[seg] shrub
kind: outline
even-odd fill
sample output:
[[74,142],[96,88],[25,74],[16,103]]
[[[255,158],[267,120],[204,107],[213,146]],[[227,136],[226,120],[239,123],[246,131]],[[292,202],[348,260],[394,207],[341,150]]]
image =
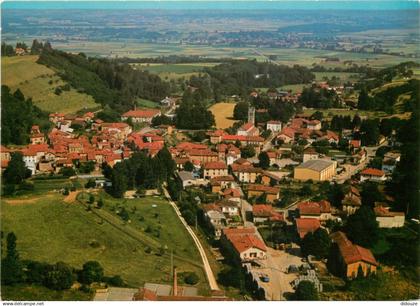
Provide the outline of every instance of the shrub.
[[200,280],[198,276],[195,272],[188,272],[190,273],[185,273],[184,278],[184,282],[187,284],[192,285],[196,285],[199,281]]

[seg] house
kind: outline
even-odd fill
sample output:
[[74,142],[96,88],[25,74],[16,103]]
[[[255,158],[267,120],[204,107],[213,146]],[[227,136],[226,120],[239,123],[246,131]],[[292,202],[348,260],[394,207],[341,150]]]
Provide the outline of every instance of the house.
[[331,144],[338,144],[339,142],[339,137],[335,132],[328,130],[327,129],[326,134],[320,139],[326,139]]
[[319,159],[319,154],[313,147],[309,147],[305,149],[303,153],[303,162],[306,162],[310,160],[314,160]]
[[203,167],[204,171],[204,178],[212,178],[222,176],[227,176],[228,174],[228,170],[227,166],[224,162],[218,161],[214,161],[216,162],[209,162],[205,163]]
[[387,174],[393,174],[391,173],[395,170],[396,166],[400,160],[401,154],[396,152],[387,152],[384,156],[384,158],[382,164],[382,171],[383,171]]
[[241,200],[242,195],[239,189],[233,188],[226,188],[222,193],[223,198],[228,199],[231,201],[240,202]]
[[290,127],[284,127],[281,131],[277,137],[277,139],[281,140],[285,143],[290,143],[293,141],[294,141],[296,130]]
[[162,105],[167,107],[171,107],[175,105],[177,100],[176,98],[166,96],[165,98],[160,101],[160,105],[161,103]]
[[359,190],[355,187],[351,186],[349,190],[345,195],[342,201],[342,210],[348,215],[355,213],[355,211],[361,207],[361,198]]
[[317,159],[313,160],[309,160],[294,168],[294,179],[301,180],[305,181],[310,179],[316,181],[323,181],[331,179],[336,173],[336,162],[326,160]]
[[360,172],[360,182],[366,181],[367,180],[377,182],[382,182],[386,180],[385,172],[381,170],[373,168],[367,168]]
[[303,239],[307,233],[311,232],[315,232],[317,229],[321,227],[320,221],[318,219],[312,218],[296,218],[295,220],[296,228],[298,235],[300,239]]
[[374,208],[374,211],[376,216],[376,220],[378,223],[380,228],[394,228],[403,227],[405,222],[405,216],[404,212],[390,212],[388,207],[379,206]]
[[121,120],[124,121],[128,120],[130,117],[132,121],[134,123],[143,123],[141,122],[151,123],[152,119],[157,116],[161,116],[161,111],[158,109],[137,109],[135,110],[131,110],[125,113],[121,116]]
[[259,136],[259,132],[258,128],[255,127],[253,123],[248,122],[248,123],[243,124],[237,131],[237,135],[240,136]]
[[331,212],[331,205],[328,201],[324,200],[323,200],[319,202],[313,202],[307,201],[298,203],[297,208],[298,209],[300,218],[314,218],[319,220],[322,222],[333,219]]
[[222,190],[230,187],[234,181],[234,180],[233,176],[229,175],[225,175],[227,176],[223,176],[213,177],[210,181],[210,183],[212,187],[212,192],[218,192]]
[[277,185],[281,181],[281,177],[275,174],[268,171],[262,171],[261,176],[260,174],[261,180],[261,184],[268,186]]
[[281,122],[279,121],[268,121],[266,125],[266,129],[271,131],[273,132],[277,132],[281,130],[282,126]]
[[224,228],[227,224],[225,215],[222,212],[220,207],[214,204],[204,204],[203,206],[204,218],[206,221],[208,225],[213,231],[213,233],[216,239],[220,238],[222,232],[222,228]]
[[20,56],[24,55],[26,54],[26,50],[22,48],[18,47],[16,48],[15,49],[15,55]]
[[321,122],[318,120],[311,120],[306,123],[306,128],[310,130],[321,130]]
[[253,217],[253,221],[255,224],[260,223],[264,223],[269,221],[272,222],[284,222],[284,217],[283,213],[274,211],[273,207],[271,205],[261,204],[255,204],[252,211]]
[[187,188],[186,187],[195,185],[195,178],[193,177],[192,172],[184,171],[179,171],[178,174],[179,180],[181,181],[183,189]]
[[267,249],[263,241],[257,236],[255,227],[250,227],[248,228],[223,228],[221,238],[221,243],[224,248],[233,252],[238,260],[243,263],[248,262],[252,262],[256,260],[266,259],[267,255]]
[[219,201],[214,204],[221,208],[222,213],[224,213],[226,217],[227,217],[231,218],[235,216],[239,216],[239,206],[238,202],[230,200],[231,199],[223,199]]
[[257,198],[264,195],[266,196],[266,202],[272,203],[278,200],[279,199],[279,195],[280,189],[277,187],[272,187],[264,185],[256,184],[250,184],[246,187],[247,193],[247,197],[250,198],[254,197]]
[[35,125],[31,127],[30,138],[31,144],[44,144],[45,142],[45,136],[43,133],[42,134],[38,125]]
[[359,271],[363,271],[363,276],[367,276],[368,274],[375,273],[379,265],[375,258],[369,249],[364,248],[351,242],[343,232],[339,231],[332,234],[330,236],[333,242],[333,249],[336,253],[336,260],[329,262],[329,268],[333,270],[346,278],[353,279],[359,276]]
[[251,165],[249,165],[235,163],[231,165],[233,175],[237,178],[239,182],[246,183],[255,183],[258,176],[261,172],[262,171],[260,168],[256,168]]

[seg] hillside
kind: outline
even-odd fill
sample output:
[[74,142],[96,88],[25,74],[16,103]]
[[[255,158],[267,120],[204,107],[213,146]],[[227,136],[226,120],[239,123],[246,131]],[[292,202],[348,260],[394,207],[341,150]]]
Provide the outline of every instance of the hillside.
[[37,63],[38,56],[31,56],[10,57],[2,57],[1,65],[2,71],[2,85],[7,85],[13,90],[20,89],[26,97],[32,97],[33,102],[41,109],[50,112],[54,112],[73,113],[85,108],[94,108],[99,106],[90,95],[77,92],[73,87],[68,91],[62,91],[60,95],[56,95],[55,91],[58,86],[62,86],[66,84],[55,71],[43,65]]

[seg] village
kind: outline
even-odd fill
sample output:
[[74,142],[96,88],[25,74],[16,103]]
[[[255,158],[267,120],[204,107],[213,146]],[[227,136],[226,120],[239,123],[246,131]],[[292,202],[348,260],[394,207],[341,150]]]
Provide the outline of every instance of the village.
[[[323,129],[322,119],[314,119],[312,115],[296,114],[286,123],[271,120],[256,125],[256,108],[249,107],[246,120],[233,135],[222,129],[207,130],[203,141],[192,141],[170,124],[153,124],[158,117],[171,114],[177,106],[177,99],[168,97],[162,100],[163,109],[134,109],[122,114],[119,122],[105,122],[95,117],[94,111],[75,116],[52,112],[48,117],[54,127],[46,136],[38,126],[33,126],[30,135],[30,145],[18,148],[1,147],[1,168],[6,169],[14,152],[20,152],[25,165],[33,176],[61,175],[88,178],[95,188],[105,188],[113,183],[103,176],[102,170],[106,165],[110,167],[130,158],[134,152],[141,151],[152,157],[166,146],[176,166],[176,179],[183,190],[200,190],[210,198],[205,204],[198,198],[195,204],[200,208],[202,225],[206,230],[216,260],[226,260],[243,269],[250,279],[258,298],[266,300],[286,300],[304,280],[312,282],[319,293],[323,291],[322,279],[334,278],[353,279],[375,273],[380,264],[369,249],[351,242],[343,231],[333,231],[363,206],[359,186],[366,181],[381,184],[389,180],[400,158],[399,151],[385,152],[380,170],[369,166],[379,148],[395,140],[383,136],[375,146],[363,146],[361,140],[356,137],[359,128],[343,129],[339,133]],[[380,228],[399,228],[405,225],[405,213],[391,211],[389,203],[392,199],[374,203],[375,218]],[[327,236],[330,244],[335,245],[335,267],[332,267],[331,257],[314,256],[310,247],[306,246],[303,252],[302,245],[307,237],[318,234],[321,229]],[[331,203],[323,189],[343,185],[343,197],[336,203]],[[132,291],[134,299],[160,299],[156,290],[141,288],[140,292]],[[347,154],[333,154],[320,153],[319,147],[312,144],[321,144],[333,148],[344,145]],[[124,197],[131,198],[140,196],[135,190],[126,190]],[[285,93],[282,97],[293,101],[298,98]],[[215,277],[207,272],[208,281]],[[213,287],[214,293],[219,289],[216,283]],[[254,97],[259,94],[254,91],[249,94]],[[296,143],[302,148],[296,152]]]

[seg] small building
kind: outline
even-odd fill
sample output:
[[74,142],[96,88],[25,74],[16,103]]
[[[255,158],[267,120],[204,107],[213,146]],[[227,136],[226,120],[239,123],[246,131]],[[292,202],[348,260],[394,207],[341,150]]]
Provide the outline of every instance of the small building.
[[303,162],[306,162],[310,160],[314,160],[319,159],[319,154],[313,147],[309,147],[305,149],[303,153]]
[[222,246],[226,249],[233,251],[239,261],[243,263],[246,262],[252,262],[256,260],[266,259],[266,255],[267,249],[264,242],[257,236],[255,227],[250,227],[248,228],[225,228],[222,230],[221,241]]
[[294,170],[294,179],[306,181],[307,180],[322,181],[329,180],[335,175],[336,169],[336,162],[326,160],[316,159],[314,160],[309,160],[296,167]]
[[282,126],[282,125],[280,121],[268,121],[266,127],[266,129],[271,131],[273,132],[277,132],[281,130]]
[[376,221],[377,221],[380,228],[394,228],[403,227],[405,222],[405,216],[404,212],[391,212],[388,207],[379,206],[374,208],[374,210],[376,217]]
[[267,221],[274,222],[284,222],[284,217],[283,213],[279,212],[276,212],[271,205],[261,204],[255,204],[257,205],[253,205],[253,221],[255,224],[269,222]]
[[317,229],[321,227],[320,221],[318,219],[310,218],[296,218],[295,220],[297,233],[300,239],[303,239],[307,233],[311,232],[315,232]]
[[260,174],[262,170],[260,168],[256,168],[251,165],[247,165],[245,164],[243,165],[235,163],[231,165],[232,171],[234,175],[238,180],[239,182],[246,183],[255,183],[259,174]]
[[227,166],[224,162],[218,161],[214,161],[216,162],[209,162],[205,163],[203,167],[204,171],[204,178],[213,178],[223,176],[227,176],[228,174],[228,170]]
[[128,120],[130,117],[133,123],[140,123],[144,122],[147,123],[151,123],[152,119],[157,116],[161,116],[161,111],[158,109],[135,109],[137,110],[132,110],[125,113],[121,116],[121,120],[124,121]]
[[205,204],[203,205],[204,217],[208,225],[213,231],[213,233],[216,239],[220,238],[222,230],[227,224],[225,215],[223,214],[221,209],[218,205],[214,204]]
[[343,232],[340,231],[330,234],[333,242],[333,248],[335,248],[336,256],[334,261],[329,263],[329,268],[334,270],[337,273],[347,278],[352,279],[357,278],[359,271],[363,271],[363,276],[366,276],[372,273],[376,273],[377,268],[379,265],[375,258],[369,249],[364,248],[351,242]]
[[237,135],[240,136],[259,136],[259,132],[258,128],[255,127],[253,123],[249,122],[244,124],[237,130]]
[[360,182],[366,181],[367,180],[375,182],[382,182],[386,180],[385,172],[381,170],[373,168],[365,168],[360,174]]
[[361,198],[359,190],[355,187],[351,186],[349,190],[345,195],[343,200],[342,201],[342,210],[348,215],[354,214],[356,210],[360,208],[361,206]]
[[248,198],[257,197],[255,198],[262,196],[262,195],[266,195],[266,202],[271,203],[272,203],[278,200],[279,198],[280,189],[277,187],[272,187],[264,185],[258,184],[249,184],[246,188]]
[[314,218],[320,220],[321,222],[333,219],[331,212],[331,205],[328,201],[324,200],[323,200],[319,202],[313,202],[307,201],[298,203],[298,207],[299,215],[302,218]]
[[312,130],[321,130],[321,122],[318,120],[310,120],[312,121],[308,121],[306,124],[307,129]]
[[184,171],[179,171],[178,174],[179,180],[181,181],[183,189],[187,188],[186,187],[195,185],[195,179],[193,176],[192,172]]

